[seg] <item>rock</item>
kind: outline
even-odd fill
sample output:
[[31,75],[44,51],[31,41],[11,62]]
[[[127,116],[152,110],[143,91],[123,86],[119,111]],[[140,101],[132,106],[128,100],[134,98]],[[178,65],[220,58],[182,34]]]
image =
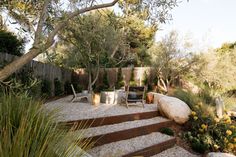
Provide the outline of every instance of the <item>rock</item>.
[[188,105],[184,102],[177,98],[163,95],[160,94],[156,97],[158,97],[158,102],[160,105],[160,112],[170,119],[175,121],[176,123],[180,124],[184,124],[189,118],[190,113],[191,115],[191,110]]
[[149,93],[153,94],[154,98],[153,103],[155,104],[159,104],[159,101],[161,97],[166,96],[164,95],[159,93],[151,92]]
[[236,157],[235,155],[227,153],[213,152],[211,152],[207,154],[207,157]]

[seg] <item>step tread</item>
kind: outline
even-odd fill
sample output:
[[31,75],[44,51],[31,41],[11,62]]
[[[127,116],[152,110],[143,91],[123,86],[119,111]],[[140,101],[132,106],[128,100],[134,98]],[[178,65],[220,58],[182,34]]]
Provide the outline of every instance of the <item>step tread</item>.
[[95,157],[119,157],[130,153],[135,152],[154,145],[160,143],[164,142],[168,140],[174,139],[175,138],[158,132],[155,132],[147,135],[140,136],[133,138],[125,140],[114,142],[100,146],[94,148],[88,151],[89,154]]
[[104,117],[100,117],[93,119],[89,119],[77,120],[73,121],[61,122],[61,123],[66,125],[68,126],[72,126],[82,124],[86,125],[88,127],[95,127],[105,125],[110,125],[124,122],[138,120],[144,119],[148,119],[153,118],[158,116],[158,112],[156,111],[151,111],[149,112],[145,112],[135,113],[120,115]]
[[154,111],[158,111],[158,105],[156,104],[145,104],[145,107],[136,106],[128,108],[124,105],[112,104],[108,104],[100,103],[100,105],[96,106],[92,105],[89,103],[78,102],[76,101],[73,103],[70,101],[72,97],[73,96],[69,96],[55,101],[49,102],[44,105],[46,109],[51,110],[58,109],[60,116],[56,119],[60,122],[76,121],[78,120],[91,119],[104,117],[117,116],[121,116],[129,114],[142,113]]
[[86,137],[91,137],[95,136],[102,135],[106,134],[120,131],[134,128],[151,125],[151,124],[155,124],[163,122],[165,122],[169,121],[168,119],[158,116],[160,117],[156,117],[148,119],[137,120],[124,122],[110,125],[106,125],[95,127],[93,127],[81,130],[76,131],[75,133],[84,132],[83,137],[88,138]]
[[183,148],[179,146],[175,145],[175,146],[164,151],[156,155],[150,157],[200,157],[200,155],[196,155],[189,152]]

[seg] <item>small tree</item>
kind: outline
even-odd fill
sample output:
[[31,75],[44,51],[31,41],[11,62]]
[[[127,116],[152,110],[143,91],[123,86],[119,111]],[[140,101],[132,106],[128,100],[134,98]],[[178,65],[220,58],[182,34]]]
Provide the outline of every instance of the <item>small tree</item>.
[[157,80],[157,84],[160,89],[165,92],[168,93],[170,87],[173,82],[177,79],[185,74],[187,74],[191,68],[194,64],[196,60],[192,57],[191,53],[184,53],[186,54],[181,53],[179,48],[178,47],[178,36],[177,32],[173,31],[171,33],[164,38],[163,38],[161,42],[160,42],[155,45],[150,50],[152,54],[153,58],[154,65],[156,69]]

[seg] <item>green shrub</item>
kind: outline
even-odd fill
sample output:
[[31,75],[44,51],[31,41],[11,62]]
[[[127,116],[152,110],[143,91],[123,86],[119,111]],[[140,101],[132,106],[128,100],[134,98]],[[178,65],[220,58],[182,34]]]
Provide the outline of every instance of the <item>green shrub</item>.
[[146,71],[145,70],[144,76],[142,81],[143,85],[147,86],[148,84],[148,76]]
[[191,146],[194,151],[201,153],[205,153],[208,149],[208,145],[205,143],[203,143],[199,141],[195,141],[191,143]]
[[18,56],[22,56],[23,54],[24,45],[24,41],[21,39],[17,39],[17,37],[10,32],[7,32],[3,30],[0,30],[0,53],[6,53]]
[[36,80],[38,81],[30,88],[29,89],[28,91],[30,96],[31,96],[38,99],[38,98],[42,98],[42,94],[41,87],[42,89],[41,85],[41,81],[40,80]]
[[54,92],[55,96],[59,96],[65,94],[63,93],[63,89],[62,86],[63,88],[61,81],[57,78],[55,78],[54,81],[54,89],[55,87]]
[[117,80],[115,86],[116,89],[119,89],[125,85],[125,83],[123,79],[122,70],[120,67],[118,70],[117,76]]
[[[76,145],[82,147],[80,148],[85,149],[89,147],[88,141],[84,142],[81,139],[81,133],[73,135],[73,139],[71,132],[60,128],[64,128],[57,123],[55,123],[56,117],[56,111],[51,111],[43,109],[42,103],[34,100],[27,95],[14,95],[10,93],[6,94],[0,95],[0,147],[0,156],[3,157],[53,157],[60,156],[62,157],[71,156],[75,150]],[[82,156],[79,153],[75,156]]]
[[200,101],[198,97],[190,92],[191,91],[185,91],[179,88],[175,90],[173,96],[174,96],[185,102],[187,104],[188,104],[189,107],[192,108],[192,104],[196,104]]
[[200,103],[196,105],[193,105],[192,112],[190,116],[190,118],[186,125],[186,129],[189,131],[185,133],[184,137],[190,142],[193,149],[198,152],[203,153],[206,151],[216,151],[227,152],[236,153],[236,125],[227,114],[221,119],[220,119],[215,116],[215,112],[214,108],[209,105],[205,105],[201,103]]
[[132,68],[131,71],[131,75],[129,83],[130,86],[136,86],[137,85],[134,79],[134,68]]
[[44,79],[43,81],[42,79],[41,86],[41,92],[43,95],[43,97],[50,97],[52,92],[51,91],[52,87],[51,86],[51,82],[48,80]]
[[7,83],[5,87],[6,88],[8,89],[11,88],[11,91],[15,93],[21,93],[27,91],[27,94],[35,98],[40,98],[42,93],[41,92],[41,80],[37,79],[33,72],[35,70],[31,67],[28,67],[26,66],[19,71],[20,72],[15,73],[9,77],[6,81]]
[[77,84],[73,87],[76,87],[76,92],[80,92],[78,93],[82,92],[83,88],[83,86],[79,84]]
[[[66,81],[64,85],[64,90],[65,94],[70,95],[68,94],[73,94],[72,87],[71,88],[71,83],[68,81]],[[75,89],[74,85],[73,86]]]
[[103,86],[104,90],[109,88],[109,84],[108,75],[106,70],[104,70],[103,77]]
[[166,134],[172,136],[174,136],[174,131],[170,128],[169,128],[163,127],[165,128],[161,128],[160,131],[161,133]]
[[200,92],[199,95],[199,96],[201,99],[205,104],[214,104],[214,99],[212,95],[213,95],[212,92],[212,90],[208,87],[203,87]]
[[101,93],[99,92],[106,90],[104,87],[104,85],[98,85],[94,88],[92,89],[94,89],[93,92],[97,93]]

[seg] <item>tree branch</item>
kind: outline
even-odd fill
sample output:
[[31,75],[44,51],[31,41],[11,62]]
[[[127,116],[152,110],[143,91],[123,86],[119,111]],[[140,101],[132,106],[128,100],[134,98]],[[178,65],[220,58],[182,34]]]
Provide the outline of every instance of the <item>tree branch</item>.
[[43,29],[43,25],[45,20],[45,16],[47,9],[48,6],[50,1],[52,0],[45,0],[44,5],[43,3],[43,8],[40,16],[37,28],[35,34],[35,38],[34,47],[36,44],[37,46],[40,41],[41,35]]
[[87,8],[81,9],[78,10],[67,15],[69,16],[65,19],[66,20],[61,21],[49,35],[46,43],[46,48],[50,47],[53,43],[53,40],[55,36],[58,32],[60,30],[64,27],[65,27],[68,21],[72,19],[78,15],[82,14],[86,12],[98,9],[110,7],[114,5],[118,2],[118,0],[114,0],[110,3],[107,3],[103,4],[95,5]]

